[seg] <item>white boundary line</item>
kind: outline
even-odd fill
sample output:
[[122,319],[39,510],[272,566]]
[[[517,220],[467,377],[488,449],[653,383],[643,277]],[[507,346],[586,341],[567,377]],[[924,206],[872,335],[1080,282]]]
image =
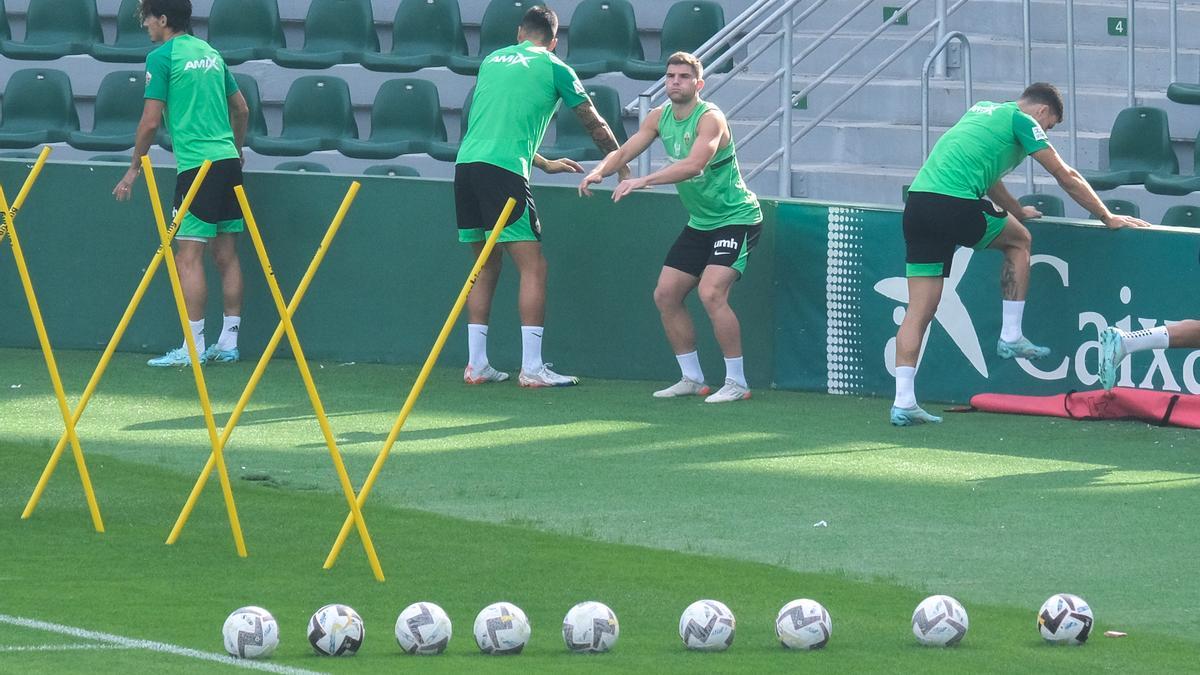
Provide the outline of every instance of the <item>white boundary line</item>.
[[5,624],[71,636],[78,638],[100,642],[120,648],[143,650],[212,662],[239,668],[291,675],[315,675],[317,671],[312,671],[257,661],[237,659],[224,655],[211,653],[161,642],[135,639],[108,633],[87,630],[75,627],[26,618],[0,614],[0,624]]
[[45,644],[43,645],[15,646],[0,646],[0,653],[25,652],[82,651],[107,650],[121,650],[130,648],[119,645],[101,644]]

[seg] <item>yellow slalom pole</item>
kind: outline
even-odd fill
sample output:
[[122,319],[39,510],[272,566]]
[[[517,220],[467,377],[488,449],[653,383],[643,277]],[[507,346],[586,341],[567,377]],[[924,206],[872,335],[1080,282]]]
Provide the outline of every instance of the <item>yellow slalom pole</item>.
[[[231,529],[238,555],[245,558],[247,553],[227,471],[221,449],[207,389],[194,339],[189,324],[189,318],[174,256],[170,246],[169,235],[149,156],[144,155],[141,159],[155,220],[163,246],[163,253],[196,385],[212,450],[215,455]],[[202,182],[211,167],[211,162],[206,160],[195,178],[195,182]]]
[[[27,196],[52,151],[51,147],[47,145],[43,147],[39,155],[35,160],[30,172],[16,198],[12,204],[9,219],[15,219],[16,215],[22,207]],[[8,221],[0,218],[0,242],[2,242],[7,233],[8,225]]]
[[[363,486],[357,497],[357,507],[361,509],[370,493],[396,440],[419,396],[449,336],[483,267],[489,258],[516,204],[516,200],[509,197],[440,332],[431,351],[426,360]],[[334,545],[324,564],[325,569],[331,569],[344,546],[354,519],[353,512],[346,519]]]
[[[24,257],[14,218],[22,203],[15,201],[11,210],[3,191],[0,187],[0,208],[5,216],[14,257],[36,331],[50,377],[57,402],[65,427],[64,431],[70,442],[94,527],[97,532],[104,532],[104,526],[90,477],[79,441],[56,361]],[[49,149],[45,147],[18,198],[22,202],[40,172],[41,167],[49,153]]]
[[[77,425],[97,387],[128,326],[164,257],[162,243],[147,268],[142,279],[117,326],[72,415],[72,423]],[[22,514],[22,519],[27,519],[31,517],[43,494],[69,439],[64,430]],[[184,216],[188,211],[201,185],[200,181],[194,181],[184,198],[173,220],[169,234],[173,238]],[[13,206],[19,209],[19,202]]]
[[291,318],[288,313],[275,274],[243,188],[238,186],[234,188],[256,251],[259,257],[270,292],[285,328],[292,351],[337,473],[341,485],[376,580],[382,582],[385,578],[373,544],[355,497],[355,493],[333,434],[324,408],[318,393]]
[[[298,286],[287,308],[288,319],[293,317],[301,301],[305,295],[334,238],[338,232],[356,196],[361,184],[353,182]],[[223,451],[227,446],[228,440],[239,421],[285,332],[284,324],[281,319],[275,330],[222,432],[220,443]],[[166,542],[170,545],[177,542],[188,519],[215,466],[215,456],[211,454]]]

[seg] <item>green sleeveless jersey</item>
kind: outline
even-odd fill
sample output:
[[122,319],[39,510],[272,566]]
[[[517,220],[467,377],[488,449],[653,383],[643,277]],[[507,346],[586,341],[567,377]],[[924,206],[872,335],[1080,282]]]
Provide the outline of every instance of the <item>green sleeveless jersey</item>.
[[[727,147],[718,150],[699,176],[677,183],[678,194],[690,215],[688,226],[700,230],[710,230],[729,225],[754,225],[763,219],[756,195],[748,189],[741,176],[735,152],[734,143],[732,137]],[[690,115],[682,120],[675,119],[670,101],[663,106],[658,130],[670,162],[680,161],[689,155],[697,135],[697,126],[702,115],[709,110],[718,110],[717,106],[700,100]]]
[[233,77],[218,52],[205,42],[191,35],[180,35],[164,42],[147,56],[145,98],[165,101],[164,118],[172,140],[179,173],[201,166],[205,159],[215,161],[239,157],[230,122],[228,100],[238,89]]

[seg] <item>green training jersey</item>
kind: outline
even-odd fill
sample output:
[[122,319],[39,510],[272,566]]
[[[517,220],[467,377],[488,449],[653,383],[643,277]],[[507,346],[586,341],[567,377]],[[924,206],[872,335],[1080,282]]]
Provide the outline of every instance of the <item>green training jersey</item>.
[[[729,225],[754,225],[763,219],[756,195],[748,189],[741,176],[732,136],[727,146],[718,150],[699,176],[676,184],[680,198],[690,215],[688,226],[700,230],[710,230]],[[696,139],[699,120],[708,111],[720,111],[716,106],[706,101],[698,101],[692,113],[682,121],[674,117],[672,104],[668,102],[662,108],[658,130],[670,162],[680,161],[688,156]]]
[[549,123],[562,100],[571,109],[589,100],[584,87],[572,69],[546,49],[527,41],[497,50],[486,57],[481,65],[470,112],[468,130],[458,152],[457,163],[481,162],[491,164],[529,178],[533,157],[541,143]]
[[180,35],[165,42],[147,56],[146,69],[145,98],[165,101],[164,120],[171,137],[179,173],[201,166],[204,160],[214,161],[239,157],[231,125],[227,98],[238,91],[236,83],[218,52],[205,42],[191,35]]
[[911,192],[928,192],[968,199],[981,199],[997,181],[1019,165],[1027,155],[1050,147],[1046,133],[1032,117],[1020,110],[1016,102],[1000,103],[981,101],[972,106],[963,117],[940,138],[909,188]]

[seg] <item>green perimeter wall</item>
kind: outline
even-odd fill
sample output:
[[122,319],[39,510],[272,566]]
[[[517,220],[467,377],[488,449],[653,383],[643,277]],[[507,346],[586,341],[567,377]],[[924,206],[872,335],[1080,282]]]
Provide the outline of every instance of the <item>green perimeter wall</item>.
[[[452,186],[449,181],[265,172],[246,174],[246,190],[284,293],[289,298],[352,180],[363,183],[357,199],[297,315],[297,328],[308,357],[338,361],[420,363],[425,358],[473,263],[456,239]],[[604,192],[585,202],[568,188],[536,187],[534,191],[545,232],[544,242],[550,270],[544,355],[562,372],[598,377],[674,380],[679,373],[662,331],[651,295],[665,254],[687,217],[675,195],[647,190],[614,206]],[[143,181],[138,182],[132,202],[117,203],[110,194],[125,169],[121,166],[48,163],[16,222],[53,346],[57,349],[103,349],[159,243]],[[765,387],[772,377],[774,338],[774,204],[765,204],[766,230],[732,301],[743,322],[747,373],[753,385]],[[120,346],[124,350],[151,354],[179,345],[182,338],[164,268],[159,273]],[[278,321],[248,236],[241,241],[246,290],[241,345],[244,360],[257,358]],[[491,322],[489,357],[498,368],[517,370],[521,364],[515,269],[507,259]],[[37,343],[8,242],[0,247],[0,346],[36,347]],[[718,382],[724,367],[701,306],[693,300],[703,364],[711,381]],[[12,198],[29,170],[26,161],[0,160],[0,184]],[[466,361],[465,315],[447,344],[440,363],[457,367]],[[214,340],[221,322],[220,290],[211,267],[207,335]],[[174,187],[174,169],[155,172],[166,204]]]

